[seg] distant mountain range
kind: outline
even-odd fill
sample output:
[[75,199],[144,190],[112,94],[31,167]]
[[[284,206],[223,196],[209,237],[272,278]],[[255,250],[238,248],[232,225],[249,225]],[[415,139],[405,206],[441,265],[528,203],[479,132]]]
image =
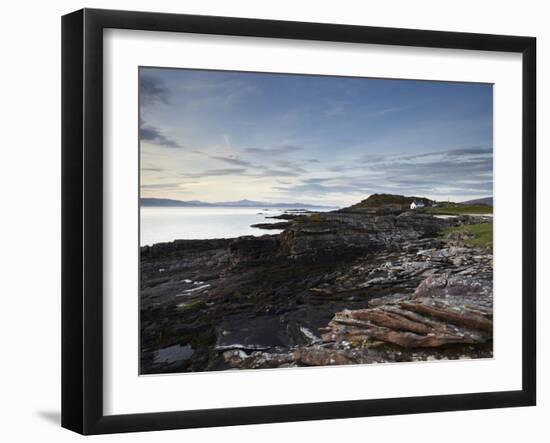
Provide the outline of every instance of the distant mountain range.
[[313,205],[301,203],[274,203],[258,201],[254,201],[245,199],[236,201],[220,202],[210,203],[197,200],[185,201],[171,199],[155,198],[140,198],[140,206],[159,207],[244,207],[277,208],[310,208],[333,209],[336,207],[327,206]]
[[471,200],[466,201],[459,203],[461,204],[474,205],[478,204],[482,204],[486,205],[493,206],[493,197],[484,197],[486,198],[482,198]]

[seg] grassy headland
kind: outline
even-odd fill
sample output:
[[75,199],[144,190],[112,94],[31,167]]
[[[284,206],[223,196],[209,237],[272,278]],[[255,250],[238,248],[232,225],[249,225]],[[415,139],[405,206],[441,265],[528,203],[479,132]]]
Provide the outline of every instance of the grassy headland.
[[493,241],[493,222],[484,223],[460,226],[448,228],[443,231],[441,235],[446,236],[452,233],[463,233],[467,235],[472,235],[472,237],[464,240],[464,243],[471,246],[488,247],[492,247]]
[[435,214],[448,215],[475,214],[492,214],[493,210],[493,207],[488,205],[448,205],[450,206],[433,207],[425,208],[426,212]]

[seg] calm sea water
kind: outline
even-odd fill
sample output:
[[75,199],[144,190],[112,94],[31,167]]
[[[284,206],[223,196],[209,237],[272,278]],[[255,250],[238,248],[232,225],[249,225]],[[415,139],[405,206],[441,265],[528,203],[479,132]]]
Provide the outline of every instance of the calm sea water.
[[[260,236],[266,234],[279,234],[282,230],[268,230],[250,227],[250,225],[260,223],[280,222],[284,220],[266,218],[290,211],[284,209],[264,208],[218,207],[140,207],[140,242],[141,246],[162,242],[172,241],[178,239],[199,239],[230,238],[247,235]],[[311,211],[325,211],[327,209],[307,208]]]

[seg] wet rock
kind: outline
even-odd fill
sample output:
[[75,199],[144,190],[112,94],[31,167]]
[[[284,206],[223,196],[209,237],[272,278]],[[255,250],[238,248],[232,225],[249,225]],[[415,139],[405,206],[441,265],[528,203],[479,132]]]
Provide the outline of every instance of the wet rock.
[[246,265],[262,263],[273,260],[277,255],[280,244],[278,235],[265,235],[260,237],[248,236],[239,237],[231,241],[229,248],[230,259],[233,265]]
[[476,236],[474,234],[469,232],[463,231],[453,231],[446,235],[446,238],[453,241],[458,242],[464,242],[472,239]]
[[334,349],[319,347],[313,347],[309,348],[300,348],[294,351],[294,357],[296,361],[305,366],[318,366],[341,365],[353,364],[370,363],[376,362],[376,358],[369,358],[368,353],[364,350],[348,350]]
[[320,260],[346,256],[352,257],[387,249],[396,249],[406,242],[415,240],[428,236],[435,237],[441,230],[450,225],[448,220],[441,220],[426,214],[373,215],[349,210],[326,213],[321,213],[295,219],[291,224],[281,235],[281,250],[289,257],[293,259],[308,259]]
[[290,226],[290,223],[286,222],[277,222],[275,223],[264,223],[252,224],[251,227],[262,229],[270,230],[271,229],[285,229]]
[[281,323],[278,316],[261,316],[250,318],[245,315],[232,315],[220,322],[217,328],[217,338],[215,349],[220,350],[238,349],[245,350],[266,350],[287,344],[286,325]]
[[303,215],[303,213],[308,213],[311,211],[301,211],[301,213],[284,213],[279,215],[264,217],[267,219],[274,219],[291,220],[295,219]]
[[490,280],[466,278],[459,276],[449,277],[445,275],[427,277],[418,287],[412,296],[389,300],[372,308],[351,311],[347,310],[337,313],[324,331],[322,338],[327,342],[340,342],[345,341],[367,343],[374,341],[388,343],[405,348],[435,348],[455,343],[464,344],[484,344],[492,339],[492,285]]
[[378,306],[394,304],[407,299],[410,298],[410,294],[402,294],[399,293],[395,294],[391,294],[373,299],[369,303],[369,307],[378,307]]
[[241,350],[232,350],[223,352],[223,357],[225,361],[231,368],[246,369],[262,369],[271,368],[290,367],[295,364],[295,360],[293,354],[289,353],[278,353],[256,352],[249,354]]
[[425,279],[416,289],[412,297],[411,302],[418,302],[423,301],[428,304],[431,299],[435,303],[443,303],[453,307],[456,312],[460,312],[463,309],[469,309],[482,312],[487,315],[491,315],[493,304],[493,292],[492,279],[480,277],[465,277],[458,275],[443,274]]

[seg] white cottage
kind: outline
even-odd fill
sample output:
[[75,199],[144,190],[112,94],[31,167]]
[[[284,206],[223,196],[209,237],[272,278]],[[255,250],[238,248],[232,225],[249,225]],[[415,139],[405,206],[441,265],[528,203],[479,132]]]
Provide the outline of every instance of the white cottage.
[[410,205],[410,209],[424,208],[423,207],[425,206],[423,202],[418,202],[413,201]]

